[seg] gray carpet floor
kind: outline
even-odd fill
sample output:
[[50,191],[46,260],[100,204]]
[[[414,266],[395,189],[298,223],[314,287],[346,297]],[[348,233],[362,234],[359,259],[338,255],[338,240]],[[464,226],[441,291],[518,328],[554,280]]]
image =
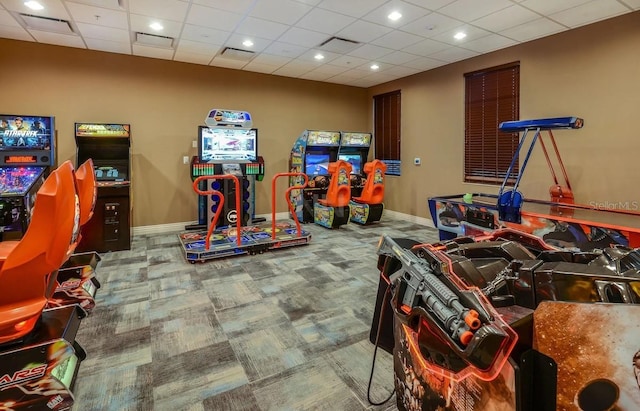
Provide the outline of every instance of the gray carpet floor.
[[[384,216],[382,221],[370,226],[348,225],[332,231],[309,223],[303,227],[312,233],[311,244],[252,256],[235,257],[194,264],[186,262],[176,233],[134,237],[131,250],[104,254],[96,274],[103,285],[96,295],[96,309],[83,321],[76,339],[86,349],[88,357],[81,365],[75,389],[75,411],[252,410],[396,410],[395,397],[383,406],[373,407],[368,402],[366,393],[374,346],[368,340],[376,296],[378,280],[376,246],[381,234],[412,238],[424,242],[437,240],[437,231],[426,227]],[[384,399],[393,388],[392,356],[379,349],[372,391],[374,401]]]

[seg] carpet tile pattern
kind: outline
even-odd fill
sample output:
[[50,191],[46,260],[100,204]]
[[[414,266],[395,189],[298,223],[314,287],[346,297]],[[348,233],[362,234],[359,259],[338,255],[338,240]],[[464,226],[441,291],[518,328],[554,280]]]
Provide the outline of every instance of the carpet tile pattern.
[[[310,224],[304,226],[313,236],[310,245],[269,252],[261,255],[235,257],[194,264],[186,262],[176,234],[134,236],[132,250],[104,254],[97,275],[103,286],[96,295],[96,308],[81,324],[77,339],[89,356],[81,365],[75,391],[75,411],[189,411],[346,410],[395,410],[395,398],[381,406],[371,406],[367,400],[367,387],[374,347],[368,340],[378,284],[376,246],[381,234],[412,238],[424,242],[437,240],[437,232],[427,227],[384,216],[381,222],[370,226],[351,224],[332,230]],[[392,357],[380,349],[371,392],[374,402],[385,398],[393,388]]]

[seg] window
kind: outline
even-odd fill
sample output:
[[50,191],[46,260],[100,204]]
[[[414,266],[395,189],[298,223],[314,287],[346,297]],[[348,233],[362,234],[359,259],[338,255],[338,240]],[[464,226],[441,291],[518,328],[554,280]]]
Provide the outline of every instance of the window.
[[400,130],[401,110],[401,93],[399,89],[385,94],[374,96],[374,125],[375,147],[375,158],[383,161],[387,166],[387,175],[400,175],[400,148],[401,134]]
[[[465,182],[471,182],[497,184],[502,183],[513,157],[517,152],[519,137],[518,133],[503,133],[498,131],[498,126],[502,121],[519,120],[519,63],[511,63],[507,65],[465,74],[465,148],[464,171]],[[517,178],[519,167],[517,158],[509,180]]]

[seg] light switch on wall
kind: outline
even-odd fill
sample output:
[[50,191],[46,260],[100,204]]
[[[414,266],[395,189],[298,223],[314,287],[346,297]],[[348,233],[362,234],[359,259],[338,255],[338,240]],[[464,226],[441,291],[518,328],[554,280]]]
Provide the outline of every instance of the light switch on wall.
[[187,156],[183,156],[183,164],[189,164],[189,157]]

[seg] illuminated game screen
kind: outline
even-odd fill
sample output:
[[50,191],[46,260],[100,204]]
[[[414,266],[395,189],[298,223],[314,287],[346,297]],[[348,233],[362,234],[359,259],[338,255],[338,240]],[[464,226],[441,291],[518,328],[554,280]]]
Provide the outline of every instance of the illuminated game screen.
[[307,152],[305,159],[305,174],[310,175],[325,175],[329,174],[328,167],[330,160],[330,155],[327,153],[313,153]]
[[256,161],[257,157],[257,129],[211,128],[199,126],[199,154],[200,162],[211,162],[232,160],[247,161]]
[[351,174],[361,174],[361,158],[360,154],[339,154],[338,159],[341,160],[345,161],[351,164],[352,165],[352,169]]
[[5,151],[24,150],[50,150],[53,132],[53,117],[0,115],[0,149]]

